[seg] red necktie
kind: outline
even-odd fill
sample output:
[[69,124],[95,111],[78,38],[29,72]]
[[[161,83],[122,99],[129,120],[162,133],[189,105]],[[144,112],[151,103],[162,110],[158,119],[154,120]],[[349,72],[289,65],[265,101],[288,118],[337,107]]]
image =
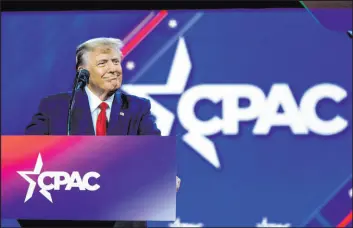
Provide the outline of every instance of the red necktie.
[[108,108],[108,104],[104,102],[102,102],[99,106],[99,107],[101,110],[101,111],[98,116],[96,126],[96,134],[97,136],[106,135],[107,124],[107,120],[106,109]]

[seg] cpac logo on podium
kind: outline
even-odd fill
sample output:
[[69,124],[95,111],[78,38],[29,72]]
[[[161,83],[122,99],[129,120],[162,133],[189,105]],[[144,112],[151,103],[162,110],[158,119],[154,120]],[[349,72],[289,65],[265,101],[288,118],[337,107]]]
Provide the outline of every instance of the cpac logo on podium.
[[[347,91],[339,85],[328,83],[323,83],[314,85],[304,92],[298,105],[289,84],[277,83],[273,84],[267,96],[259,86],[251,84],[202,84],[194,86],[184,91],[192,68],[192,64],[184,38],[180,37],[166,85],[124,85],[123,88],[126,92],[150,99],[152,113],[157,117],[157,124],[161,130],[163,135],[170,135],[176,115],[170,111],[151,97],[151,95],[180,95],[177,107],[177,118],[187,133],[182,136],[183,140],[211,164],[216,168],[220,168],[221,166],[214,143],[208,137],[221,132],[224,135],[239,135],[239,123],[256,120],[252,133],[256,135],[267,135],[273,127],[288,127],[294,135],[306,135],[311,132],[318,135],[327,136],[338,134],[346,129],[349,121],[338,115],[334,116],[329,120],[320,118],[316,111],[317,104],[324,99],[328,99],[338,104],[347,97]],[[202,100],[209,100],[215,104],[222,101],[222,117],[215,116],[207,120],[200,120],[196,115],[194,110],[197,103]],[[249,107],[240,107],[239,102],[242,98],[250,101]],[[281,106],[284,113],[277,112]]]
[[[100,174],[96,172],[87,172],[82,178],[78,171],[74,171],[70,174],[66,172],[62,171],[49,171],[41,172],[43,165],[42,157],[39,153],[35,167],[33,171],[18,171],[17,173],[27,181],[29,185],[25,198],[24,202],[27,202],[33,195],[36,185],[38,183],[39,188],[42,190],[38,191],[48,200],[53,203],[50,191],[59,191],[62,186],[66,186],[65,189],[67,192],[73,188],[78,188],[81,192],[86,190],[91,191],[97,191],[101,186],[97,184],[91,185],[88,180],[92,178],[98,179],[100,176]],[[27,176],[32,174],[33,175],[39,175],[36,183],[31,177]],[[49,184],[44,183],[45,178],[51,179],[51,183]]]

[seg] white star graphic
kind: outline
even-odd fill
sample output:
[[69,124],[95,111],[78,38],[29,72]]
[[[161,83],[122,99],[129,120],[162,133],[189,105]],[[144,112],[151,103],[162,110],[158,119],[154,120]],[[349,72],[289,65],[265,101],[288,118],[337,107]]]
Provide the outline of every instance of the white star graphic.
[[[18,171],[17,173],[26,180],[29,184],[24,203],[25,202],[27,202],[33,195],[35,189],[36,183],[34,180],[27,175],[39,175],[41,172],[43,165],[41,154],[39,152],[35,166],[33,171]],[[50,193],[44,190],[40,190],[40,193],[44,196],[51,202],[52,202],[52,199]]]
[[168,26],[171,28],[176,28],[178,24],[176,20],[175,19],[171,19],[170,21],[169,19]]
[[[151,112],[156,116],[157,120],[156,122],[162,133],[162,135],[170,135],[175,118],[175,115],[151,97],[150,95],[180,95],[184,92],[192,67],[192,65],[184,37],[180,37],[178,43],[172,64],[167,81],[166,85],[144,85],[126,84],[121,88],[128,93],[129,93],[149,99],[151,103]],[[189,132],[182,136],[183,140],[208,162],[218,169],[221,167],[217,152],[214,144],[211,140],[204,136],[196,133]]]
[[126,65],[126,67],[128,70],[132,70],[135,69],[135,63],[132,61],[128,61]]

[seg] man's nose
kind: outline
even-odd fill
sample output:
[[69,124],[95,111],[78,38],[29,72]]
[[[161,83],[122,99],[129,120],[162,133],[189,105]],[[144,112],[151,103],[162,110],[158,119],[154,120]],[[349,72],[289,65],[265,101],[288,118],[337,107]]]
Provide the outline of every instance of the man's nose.
[[118,65],[113,63],[114,62],[109,62],[108,68],[108,72],[113,73],[114,73],[118,72],[119,68],[119,66]]

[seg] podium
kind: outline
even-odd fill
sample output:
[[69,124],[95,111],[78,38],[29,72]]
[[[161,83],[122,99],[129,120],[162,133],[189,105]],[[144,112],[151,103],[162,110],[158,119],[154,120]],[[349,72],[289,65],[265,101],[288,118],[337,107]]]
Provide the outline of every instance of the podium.
[[175,137],[146,136],[1,136],[1,151],[2,155],[1,174],[1,196],[2,218],[11,219],[50,220],[89,220],[112,221],[174,221],[176,216],[176,154],[175,150],[176,142]]

